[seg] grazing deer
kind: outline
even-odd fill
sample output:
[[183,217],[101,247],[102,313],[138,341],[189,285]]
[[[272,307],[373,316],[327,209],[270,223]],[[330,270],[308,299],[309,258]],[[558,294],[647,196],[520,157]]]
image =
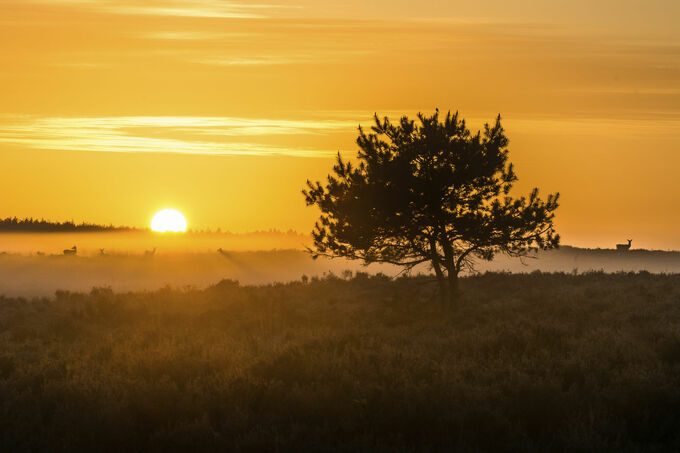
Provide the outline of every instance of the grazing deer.
[[631,247],[632,239],[628,239],[628,244],[618,244],[616,245],[616,249],[622,251],[629,250]]
[[152,250],[148,250],[144,252],[144,255],[148,257],[155,255],[156,251],[156,249],[155,246]]
[[77,253],[77,247],[74,245],[71,249],[67,249],[63,250],[63,255],[68,256],[75,256]]

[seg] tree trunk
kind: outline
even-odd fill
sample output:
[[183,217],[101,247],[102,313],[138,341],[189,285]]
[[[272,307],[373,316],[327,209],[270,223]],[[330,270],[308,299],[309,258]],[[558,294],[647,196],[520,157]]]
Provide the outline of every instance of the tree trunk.
[[439,296],[442,306],[446,306],[449,304],[450,300],[449,285],[445,276],[438,262],[433,261],[433,266],[437,279],[439,286]]
[[444,266],[446,270],[447,278],[447,304],[450,308],[454,308],[458,305],[459,297],[459,281],[458,276],[459,270],[456,266],[455,259],[451,246],[447,243],[444,247],[445,251],[445,257]]
[[456,307],[459,299],[458,273],[459,269],[456,267],[454,251],[450,242],[445,236],[441,241],[444,254],[444,262],[443,264],[446,270],[446,279],[443,283],[446,287],[446,291],[442,293],[442,297],[445,301],[446,305],[451,308]]
[[456,307],[458,305],[460,294],[458,272],[453,269],[448,269],[448,302],[452,307]]

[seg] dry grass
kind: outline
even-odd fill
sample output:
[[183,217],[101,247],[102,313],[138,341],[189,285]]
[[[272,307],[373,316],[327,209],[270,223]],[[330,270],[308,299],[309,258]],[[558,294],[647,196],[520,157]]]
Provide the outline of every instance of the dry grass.
[[441,311],[432,297],[432,287],[418,278],[395,280],[360,276],[347,280],[336,278],[261,287],[241,287],[227,280],[209,289],[118,294],[102,288],[87,294],[58,293],[54,299],[0,299],[0,451],[446,451],[663,451],[680,449],[680,276],[593,273],[584,275],[548,274],[515,275],[493,274],[463,280],[463,306],[454,312]]

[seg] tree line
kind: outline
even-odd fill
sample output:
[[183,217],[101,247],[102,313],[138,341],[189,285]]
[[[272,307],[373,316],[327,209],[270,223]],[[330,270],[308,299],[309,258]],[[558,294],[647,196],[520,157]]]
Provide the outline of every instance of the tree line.
[[20,219],[16,217],[9,217],[0,220],[0,232],[43,232],[47,233],[52,232],[100,232],[123,231],[138,231],[133,227],[95,224],[84,222],[77,224],[72,221],[58,222],[50,221],[43,219],[39,219],[28,218]]

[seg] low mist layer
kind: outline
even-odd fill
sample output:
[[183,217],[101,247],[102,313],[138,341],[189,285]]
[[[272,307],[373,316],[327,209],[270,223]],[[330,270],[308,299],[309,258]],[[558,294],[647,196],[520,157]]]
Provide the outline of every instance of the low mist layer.
[[[248,235],[208,234],[181,235],[127,234],[101,234],[0,235],[1,250],[10,250],[0,255],[0,295],[20,297],[51,296],[58,290],[73,291],[88,291],[94,287],[109,287],[116,291],[154,290],[167,286],[178,288],[189,286],[203,288],[225,279],[238,280],[241,284],[254,285],[293,281],[333,273],[337,275],[360,272],[375,274],[381,272],[391,277],[400,275],[401,268],[387,265],[363,266],[361,262],[342,259],[313,258],[304,250],[292,246],[303,237],[294,234],[262,233]],[[518,259],[500,256],[491,262],[479,262],[476,272],[494,271],[499,272],[526,273],[534,271],[580,273],[591,271],[626,272],[680,273],[680,253],[642,250],[619,251],[611,250],[594,250],[563,247],[558,250],[541,252],[530,258]],[[78,245],[76,256],[64,256],[61,250],[71,244]],[[412,274],[429,274],[430,270],[426,265],[413,270]]]
[[680,252],[655,250],[631,250],[621,251],[609,249],[585,249],[566,246],[557,249],[538,253],[530,257],[522,258],[510,258],[506,256],[499,256],[491,262],[480,263],[479,270],[486,271],[530,272],[534,271],[582,273],[591,271],[618,272],[632,272],[645,271],[655,273],[680,273]]
[[52,295],[56,290],[87,291],[94,287],[110,287],[117,291],[153,290],[166,286],[177,288],[188,286],[203,287],[226,279],[237,280],[243,284],[263,284],[299,280],[305,275],[314,276],[330,272],[339,274],[348,269],[364,269],[373,273],[384,270],[395,274],[399,272],[390,266],[370,266],[366,269],[360,263],[343,260],[313,259],[306,252],[293,250],[276,251],[230,252],[219,253],[150,255],[124,255],[83,257],[75,256],[38,256],[8,255],[0,256],[0,295],[31,297]]
[[206,232],[171,233],[156,233],[151,231],[88,233],[20,233],[0,234],[0,253],[21,254],[62,255],[64,250],[76,246],[78,256],[113,255],[128,255],[143,254],[148,251],[155,251],[159,254],[215,252],[218,248],[234,251],[249,251],[279,249],[295,249],[302,250],[311,242],[309,237],[292,231],[286,232],[272,230],[241,234]]

